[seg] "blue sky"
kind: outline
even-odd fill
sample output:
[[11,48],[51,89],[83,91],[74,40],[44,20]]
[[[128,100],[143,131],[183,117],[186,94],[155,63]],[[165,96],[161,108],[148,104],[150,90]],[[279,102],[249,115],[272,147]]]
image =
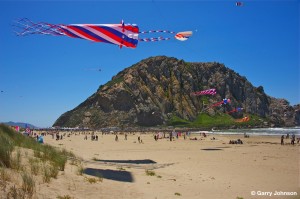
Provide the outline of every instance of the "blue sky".
[[[2,1],[0,3],[0,22],[1,26],[0,37],[0,91],[0,122],[14,121],[27,122],[40,127],[50,127],[59,116],[65,112],[74,108],[95,92],[100,85],[104,84],[120,71],[150,56],[164,55],[178,58],[190,62],[220,62],[246,78],[255,86],[263,86],[266,93],[271,96],[278,98],[286,98],[292,105],[300,103],[299,90],[299,1],[288,0],[264,1],[243,1],[243,6],[239,7],[235,6],[235,1],[103,1]],[[195,34],[188,41],[182,42],[174,40],[148,43],[141,41],[136,49],[123,48],[113,45],[101,43],[95,43],[85,40],[43,35],[32,35],[24,37],[18,37],[13,33],[12,26],[14,20],[26,17],[35,22],[46,22],[54,24],[94,23],[98,24],[119,23],[122,19],[127,23],[134,23],[139,26],[140,31],[162,29],[176,31],[192,30]],[[101,68],[101,72],[89,69]]]

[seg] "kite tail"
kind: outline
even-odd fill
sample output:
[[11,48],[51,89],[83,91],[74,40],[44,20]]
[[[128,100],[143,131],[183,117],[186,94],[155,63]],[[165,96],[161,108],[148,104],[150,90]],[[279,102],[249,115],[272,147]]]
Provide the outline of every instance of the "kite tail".
[[[184,41],[188,39],[192,34],[192,31],[179,32],[177,33],[173,31],[165,30],[151,30],[147,31],[143,31],[139,32],[139,34],[143,34],[156,33],[166,33],[173,34],[175,39],[182,41]],[[163,39],[156,39],[152,41],[155,41],[168,40],[171,38],[167,38]],[[143,40],[142,38],[140,41],[150,41],[147,39]],[[161,38],[163,37],[158,37]],[[151,41],[151,38],[150,39]]]
[[[148,42],[153,42],[166,40],[170,40],[172,38],[166,38],[160,36],[160,37],[143,38],[140,38],[139,41]],[[139,32],[139,34],[143,34],[156,33],[166,33],[175,34],[175,32],[166,30],[151,30],[147,31],[143,31]]]
[[156,38],[147,38],[139,39],[139,41],[149,42],[153,42],[166,40],[170,40],[171,38],[158,37]]
[[24,36],[34,34],[56,35],[55,36],[65,35],[61,30],[60,26],[43,22],[39,22],[37,23],[33,22],[27,18],[24,18],[17,20],[13,26],[15,30],[14,30],[17,35],[20,36]]
[[140,34],[155,33],[166,33],[175,34],[177,33],[173,31],[163,30],[151,30],[147,31],[143,31],[139,32]]
[[232,110],[228,112],[225,113],[229,114],[232,113],[237,112],[237,109],[233,109],[235,110]]
[[207,110],[213,107],[222,105],[224,102],[222,101],[217,103],[216,103],[204,109],[202,112]]
[[221,106],[219,105],[223,104],[223,101],[216,103],[210,106],[209,108],[217,106]]

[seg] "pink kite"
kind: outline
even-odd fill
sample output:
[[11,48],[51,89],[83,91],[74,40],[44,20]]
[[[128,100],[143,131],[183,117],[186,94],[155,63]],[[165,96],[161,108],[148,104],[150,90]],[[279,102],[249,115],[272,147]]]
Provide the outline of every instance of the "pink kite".
[[216,89],[212,88],[214,89],[210,89],[196,92],[191,93],[191,95],[197,96],[202,95],[215,95],[216,93]]

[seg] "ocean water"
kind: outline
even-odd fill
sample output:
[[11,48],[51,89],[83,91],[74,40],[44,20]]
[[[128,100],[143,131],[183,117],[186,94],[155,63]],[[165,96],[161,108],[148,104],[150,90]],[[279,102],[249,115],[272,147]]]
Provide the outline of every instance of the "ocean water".
[[[259,136],[263,135],[264,136],[271,136],[278,135],[278,136],[290,134],[290,138],[292,134],[295,134],[297,138],[298,137],[300,136],[300,125],[299,127],[281,128],[263,128],[245,129],[237,129],[219,130],[209,131],[205,131],[205,133],[212,134],[216,134],[233,135],[237,135],[246,133],[246,134],[254,136],[256,135]],[[199,131],[201,132],[197,132],[197,133],[201,133],[204,131]]]

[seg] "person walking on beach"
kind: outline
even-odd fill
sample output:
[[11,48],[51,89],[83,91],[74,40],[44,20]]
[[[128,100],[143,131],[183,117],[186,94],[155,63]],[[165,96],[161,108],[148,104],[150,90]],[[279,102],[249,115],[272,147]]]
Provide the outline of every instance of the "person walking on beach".
[[118,141],[118,135],[116,133],[115,140],[116,141]]
[[295,134],[292,134],[291,143],[293,146],[295,143]]
[[282,135],[281,138],[281,145],[284,145],[284,135]]

